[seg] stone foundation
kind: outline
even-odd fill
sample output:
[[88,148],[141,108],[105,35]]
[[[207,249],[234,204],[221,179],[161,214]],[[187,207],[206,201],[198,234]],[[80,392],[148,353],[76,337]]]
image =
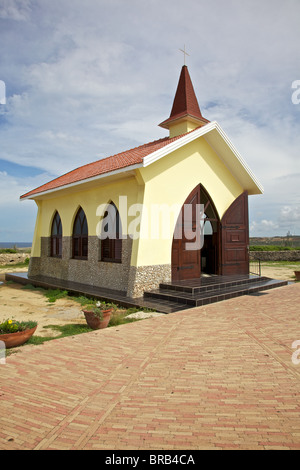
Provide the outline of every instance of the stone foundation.
[[30,259],[28,276],[32,278],[39,276],[46,276],[68,281],[76,282],[84,284],[127,292],[128,281],[130,265],[132,242],[130,238],[123,240],[122,245],[122,263],[106,262],[101,261],[101,241],[96,237],[89,237],[89,241],[88,260],[72,259],[72,237],[63,237],[62,250],[62,258],[55,258],[50,256],[50,238],[41,238],[41,257],[34,257]]
[[142,297],[145,290],[149,290],[158,288],[161,282],[171,282],[171,265],[146,266],[138,267],[130,266],[132,247],[132,239],[129,237],[122,241],[122,263],[106,262],[101,261],[101,241],[96,237],[89,237],[88,260],[80,260],[72,258],[72,237],[63,237],[62,244],[62,258],[51,257],[51,240],[48,236],[41,239],[41,257],[31,257],[29,265],[28,276],[33,279],[41,276],[45,276],[62,280],[80,283],[98,287],[116,290],[126,292],[127,296],[133,298]]
[[158,265],[156,266],[147,266],[137,267],[131,266],[129,276],[127,296],[134,298],[142,297],[145,290],[150,290],[158,288],[160,283],[165,282],[171,282],[171,265]]

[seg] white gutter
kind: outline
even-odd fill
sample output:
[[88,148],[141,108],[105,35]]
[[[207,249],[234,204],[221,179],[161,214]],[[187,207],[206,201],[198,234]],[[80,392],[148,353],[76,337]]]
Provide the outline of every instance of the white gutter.
[[78,186],[82,184],[100,180],[104,178],[125,172],[132,171],[143,166],[141,162],[140,164],[136,164],[119,169],[115,170],[88,178],[77,181],[73,183],[66,184],[58,187],[37,193],[33,194],[29,196],[20,198],[21,201],[28,200],[33,200],[40,196],[48,195],[54,192],[71,188]]

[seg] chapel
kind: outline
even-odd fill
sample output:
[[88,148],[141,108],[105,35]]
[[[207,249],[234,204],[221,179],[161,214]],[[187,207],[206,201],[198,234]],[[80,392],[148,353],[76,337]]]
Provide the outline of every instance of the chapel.
[[204,276],[229,276],[249,274],[249,237],[248,196],[263,194],[261,185],[218,123],[205,118],[202,114],[189,73],[188,67],[183,65],[173,103],[169,117],[159,124],[167,133],[166,137],[77,168],[21,196],[21,200],[34,200],[38,209],[28,276],[31,280],[46,279],[60,280],[60,286],[72,282],[117,291],[130,298],[140,298],[146,291],[157,288],[160,284],[200,278]]

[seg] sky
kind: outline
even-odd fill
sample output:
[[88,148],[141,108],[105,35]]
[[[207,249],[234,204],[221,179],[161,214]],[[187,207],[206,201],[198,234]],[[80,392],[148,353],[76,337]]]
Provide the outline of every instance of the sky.
[[32,242],[37,210],[34,201],[19,201],[20,195],[77,167],[163,137],[168,133],[157,125],[169,117],[184,58],[180,50],[185,46],[188,54],[186,61],[203,116],[219,123],[264,188],[264,194],[250,197],[250,236],[284,236],[288,233],[300,235],[300,27],[300,0],[209,0],[191,0],[187,3],[175,0],[0,0],[0,242]]

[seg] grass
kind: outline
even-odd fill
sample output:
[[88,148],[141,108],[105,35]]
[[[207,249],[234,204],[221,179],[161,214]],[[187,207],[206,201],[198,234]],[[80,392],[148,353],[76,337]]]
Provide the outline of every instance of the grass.
[[69,324],[65,325],[49,325],[44,327],[44,329],[49,329],[54,330],[60,332],[60,335],[56,336],[43,336],[33,335],[26,344],[39,345],[51,340],[63,338],[69,336],[74,336],[80,334],[87,333],[93,331],[87,325],[77,324]]
[[11,248],[7,248],[5,249],[0,249],[0,254],[14,254],[18,253],[17,249]]
[[[88,325],[80,324],[68,324],[64,325],[49,325],[42,327],[45,329],[49,329],[54,330],[60,332],[60,335],[56,336],[42,336],[34,335],[30,338],[26,344],[36,345],[40,345],[48,341],[56,339],[60,339],[65,337],[77,335],[87,333],[94,331]],[[135,322],[140,320],[137,319],[128,319],[125,317],[129,314],[125,310],[123,313],[113,314],[109,323],[108,327],[114,327],[125,324]]]
[[[88,325],[80,324],[68,324],[64,325],[50,325],[44,326],[44,328],[58,331],[61,334],[57,336],[43,336],[33,335],[26,344],[39,345],[51,340],[58,339],[69,336],[72,336],[93,331]],[[53,289],[45,289],[41,287],[36,287],[31,284],[27,284],[21,288],[24,289],[37,291],[46,296],[49,303],[54,303],[60,299],[67,298],[80,304],[82,307],[95,300],[84,296],[77,296],[71,295],[67,290]],[[141,311],[145,311],[150,312],[150,309],[132,308],[127,309],[117,305],[109,303],[114,307],[114,311],[111,317],[108,327],[113,327],[138,321],[140,319],[126,318],[129,314]]]
[[283,246],[277,245],[253,245],[249,247],[250,251],[291,251],[300,250],[300,247]]
[[44,291],[46,292],[44,293],[47,298],[49,303],[55,303],[56,301],[56,300],[64,298],[68,296],[68,291],[64,290],[54,289],[55,290],[49,289]]

